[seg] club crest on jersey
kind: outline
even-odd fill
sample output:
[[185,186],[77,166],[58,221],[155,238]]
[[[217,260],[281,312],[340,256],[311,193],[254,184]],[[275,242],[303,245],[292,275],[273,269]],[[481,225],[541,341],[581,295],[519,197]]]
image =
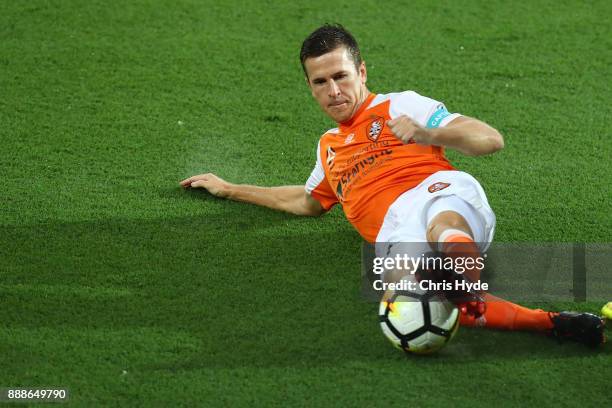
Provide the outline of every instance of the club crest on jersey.
[[450,186],[450,183],[438,182],[435,183],[429,186],[428,190],[430,193],[434,193],[442,190]]
[[367,128],[367,136],[371,141],[376,142],[382,132],[384,125],[384,119],[381,117],[376,117],[370,124]]
[[331,169],[333,166],[336,153],[331,147],[328,147],[327,150],[326,156],[326,160],[327,166]]

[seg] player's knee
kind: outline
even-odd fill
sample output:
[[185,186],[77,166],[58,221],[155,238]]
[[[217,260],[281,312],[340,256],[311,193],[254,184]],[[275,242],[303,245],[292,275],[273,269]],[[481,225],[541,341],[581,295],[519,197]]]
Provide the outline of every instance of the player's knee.
[[437,232],[438,226],[438,224],[437,224],[432,221],[428,225],[426,231],[426,236],[428,241],[431,242],[436,242],[435,238],[440,234]]
[[451,229],[455,229],[463,231],[471,236],[472,233],[468,223],[460,214],[454,211],[445,211],[436,215],[429,223],[426,230],[427,238],[429,242],[436,242],[439,240],[439,236],[446,230]]

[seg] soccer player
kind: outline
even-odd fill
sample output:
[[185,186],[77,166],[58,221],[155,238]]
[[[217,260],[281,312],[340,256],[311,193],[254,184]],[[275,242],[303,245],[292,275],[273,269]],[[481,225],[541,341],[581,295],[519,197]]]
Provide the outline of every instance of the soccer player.
[[[366,87],[367,71],[355,38],[340,25],[324,25],[308,36],[302,44],[300,58],[309,89],[323,111],[339,125],[336,129],[327,130],[320,139],[316,153],[316,164],[304,186],[263,187],[229,183],[211,173],[193,176],[179,183],[186,188],[203,188],[215,196],[259,205],[300,215],[319,216],[340,202],[348,220],[367,242],[406,242],[429,243],[434,250],[449,253],[460,244],[461,252],[477,257],[494,238],[495,216],[478,181],[468,174],[454,169],[444,155],[444,148],[450,148],[470,156],[489,155],[503,148],[504,142],[500,133],[489,125],[477,119],[448,111],[444,104],[411,91],[375,95]],[[461,324],[511,330],[533,330],[595,346],[604,342],[603,320],[593,314],[569,312],[556,313],[530,309],[483,293],[481,300],[461,304]],[[470,278],[477,281],[479,270],[471,270]]]

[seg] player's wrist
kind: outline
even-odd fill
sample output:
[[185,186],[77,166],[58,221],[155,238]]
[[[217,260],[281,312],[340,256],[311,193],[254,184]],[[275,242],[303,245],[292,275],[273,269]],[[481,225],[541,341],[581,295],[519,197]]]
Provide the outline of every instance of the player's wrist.
[[233,184],[229,183],[225,183],[223,187],[222,187],[217,195],[218,197],[233,200],[237,199],[237,195],[238,193],[237,189],[238,185]]
[[427,133],[429,142],[430,145],[439,146],[444,146],[443,141],[443,137],[441,134],[441,129],[436,128],[434,129],[424,129]]

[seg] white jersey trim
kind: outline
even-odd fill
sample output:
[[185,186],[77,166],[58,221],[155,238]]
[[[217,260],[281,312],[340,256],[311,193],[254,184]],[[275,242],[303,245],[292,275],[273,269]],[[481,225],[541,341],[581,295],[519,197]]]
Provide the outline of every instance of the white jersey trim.
[[[412,118],[420,125],[424,127],[429,127],[430,122],[435,113],[446,109],[445,105],[441,102],[435,100],[421,95],[413,91],[407,91],[399,93],[378,94],[372,101],[368,108],[372,108],[390,99],[389,114],[392,120],[402,115],[406,115]],[[437,123],[435,127],[441,127],[446,126],[452,120],[462,115],[456,113],[446,115]]]
[[[325,175],[321,160],[320,147],[320,140],[317,145],[316,156],[317,157],[315,166],[310,175],[305,185],[305,191],[310,195],[315,188],[325,179]],[[330,131],[326,132],[330,134]]]
[[447,126],[450,122],[456,118],[464,116],[458,113],[453,113],[447,116],[440,122],[439,127],[443,127]]

